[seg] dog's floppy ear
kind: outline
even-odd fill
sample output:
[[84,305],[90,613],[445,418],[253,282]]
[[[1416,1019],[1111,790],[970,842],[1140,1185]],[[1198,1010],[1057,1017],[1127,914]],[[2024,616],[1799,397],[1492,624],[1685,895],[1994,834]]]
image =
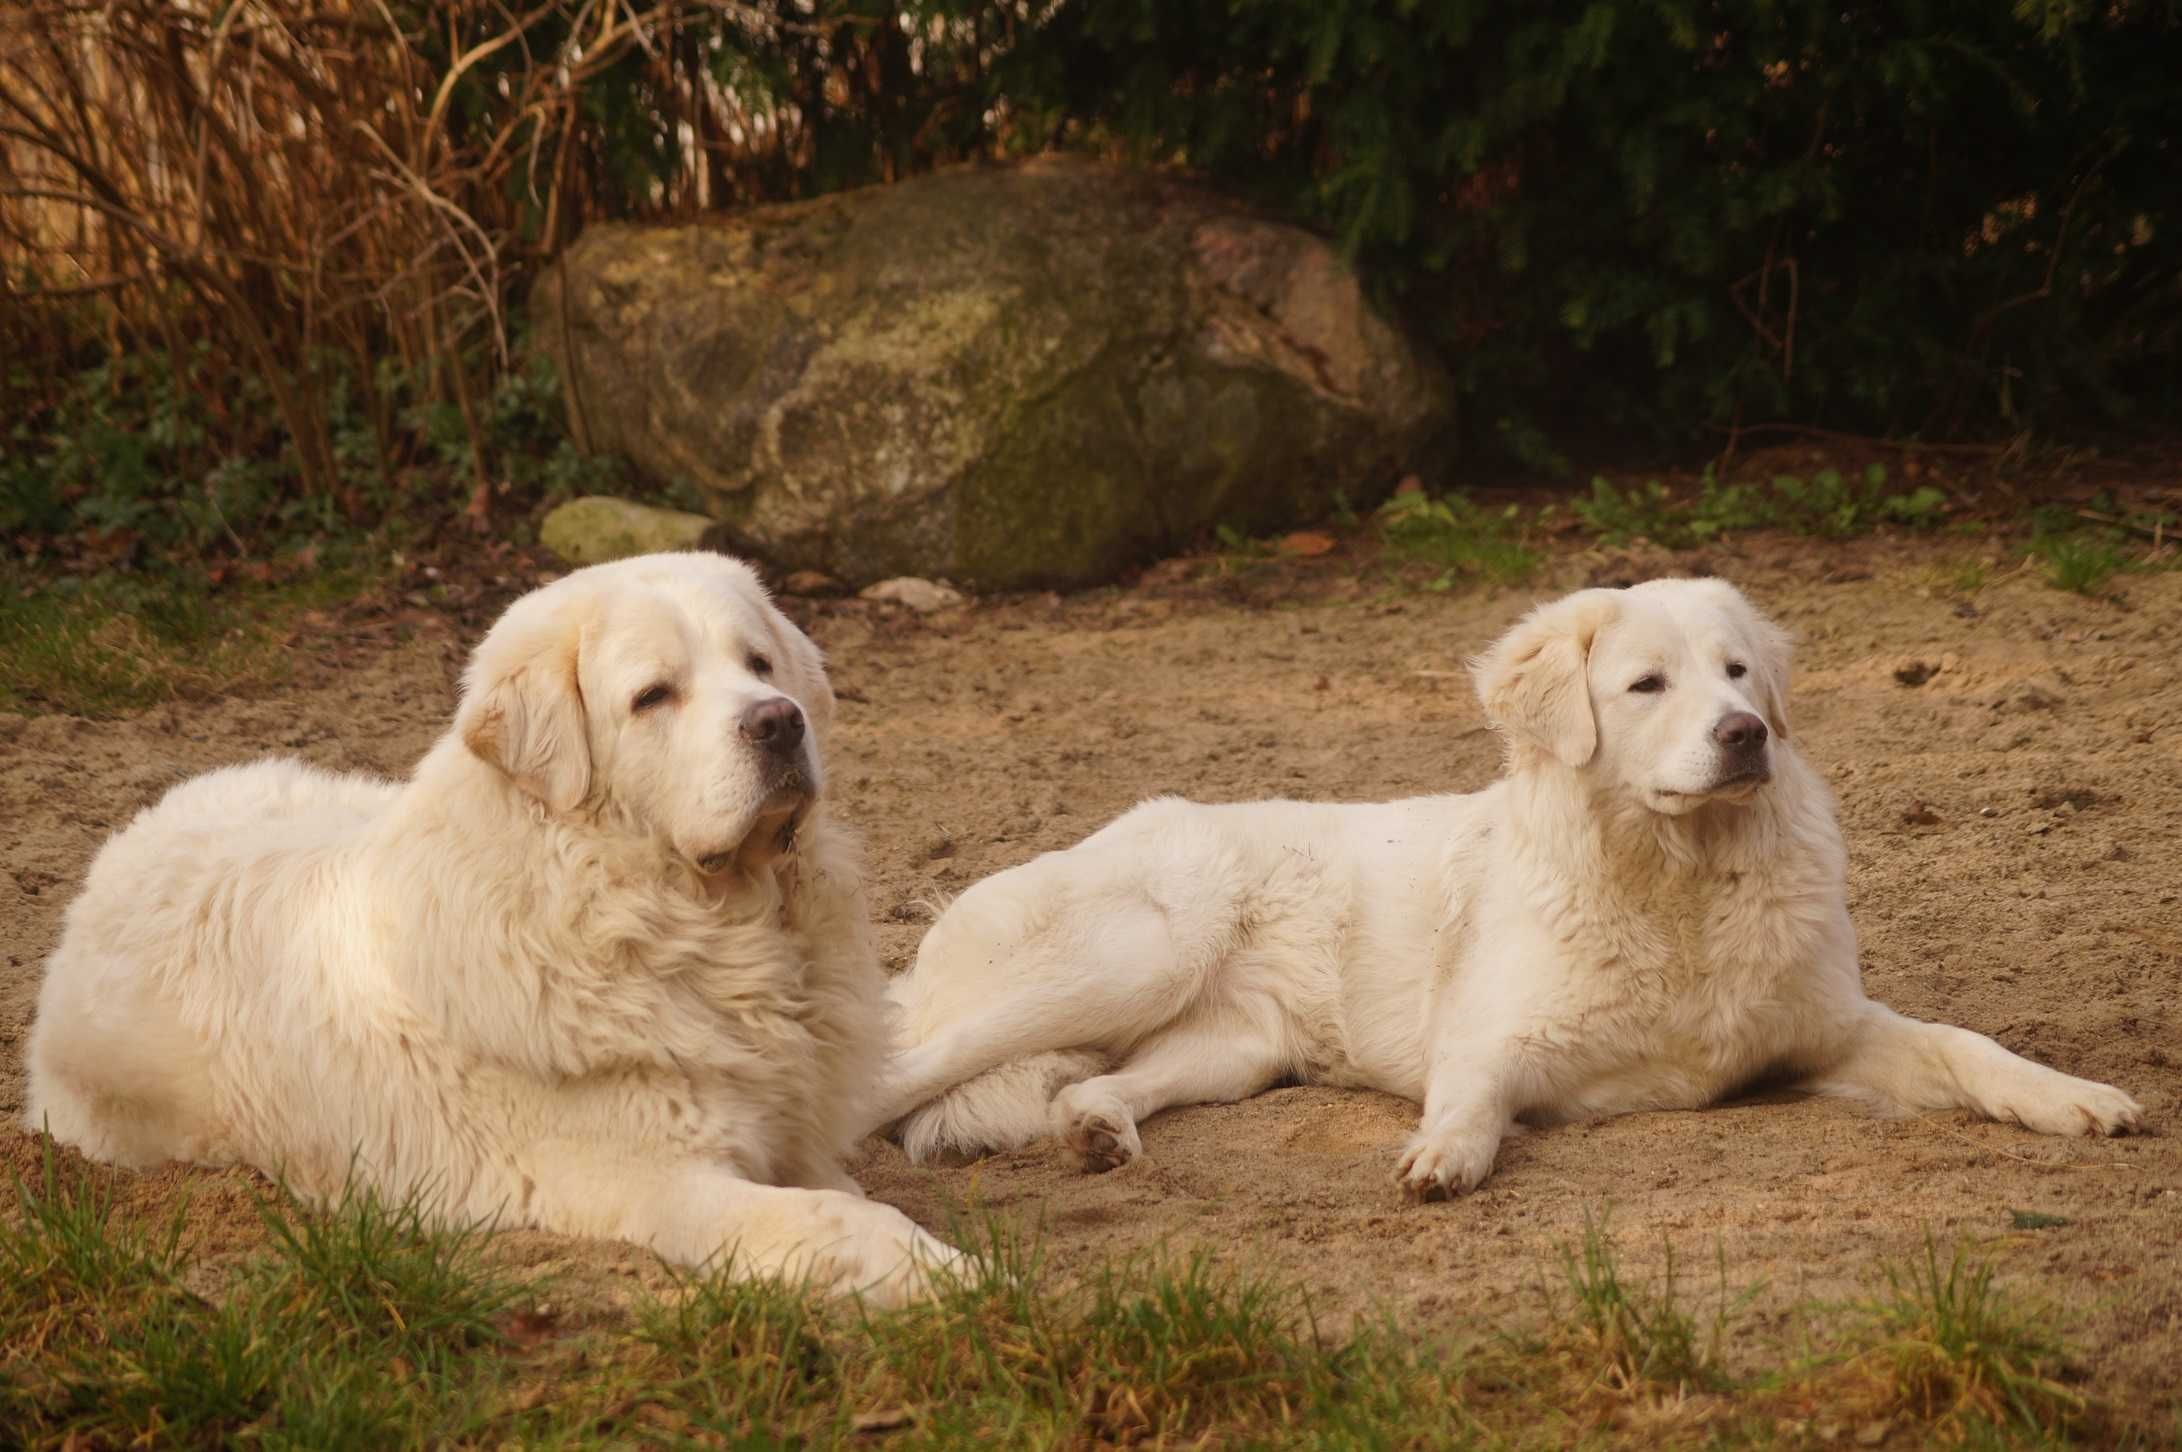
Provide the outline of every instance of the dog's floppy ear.
[[1597,730],[1587,683],[1587,661],[1596,634],[1619,610],[1613,590],[1586,590],[1533,610],[1471,665],[1484,714],[1512,742],[1542,751],[1571,767],[1588,764],[1597,749]]
[[583,623],[566,610],[533,618],[504,618],[479,646],[468,667],[456,727],[469,750],[555,812],[566,812],[581,804],[589,793],[592,771],[584,702],[577,673]]

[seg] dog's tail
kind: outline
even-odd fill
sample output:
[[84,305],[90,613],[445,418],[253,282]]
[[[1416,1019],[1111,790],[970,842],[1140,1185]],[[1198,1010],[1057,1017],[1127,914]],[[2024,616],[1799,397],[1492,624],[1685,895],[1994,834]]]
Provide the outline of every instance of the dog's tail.
[[1106,1071],[1110,1067],[1104,1056],[1085,1050],[1064,1050],[1031,1055],[999,1066],[966,1081],[906,1115],[894,1129],[909,1160],[915,1164],[964,1160],[1019,1148],[1052,1133],[1050,1102],[1061,1089]]

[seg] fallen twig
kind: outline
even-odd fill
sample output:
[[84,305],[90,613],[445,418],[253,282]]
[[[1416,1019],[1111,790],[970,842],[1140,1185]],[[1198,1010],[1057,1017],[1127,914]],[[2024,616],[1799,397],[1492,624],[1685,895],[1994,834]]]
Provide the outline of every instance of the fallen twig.
[[2090,509],[2080,508],[2075,511],[2077,517],[2093,522],[2130,531],[2152,539],[2157,544],[2164,544],[2164,521],[2158,521],[2150,526]]

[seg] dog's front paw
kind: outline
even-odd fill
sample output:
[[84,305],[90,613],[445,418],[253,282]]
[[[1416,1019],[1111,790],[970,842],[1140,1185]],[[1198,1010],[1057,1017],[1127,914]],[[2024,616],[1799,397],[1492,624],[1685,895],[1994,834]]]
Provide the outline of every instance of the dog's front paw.
[[1129,1109],[1111,1095],[1085,1091],[1086,1085],[1072,1085],[1055,1097],[1053,1110],[1061,1137],[1068,1146],[1081,1156],[1087,1171],[1097,1173],[1109,1172],[1136,1159],[1142,1152],[1141,1140]]
[[894,1309],[931,1299],[942,1285],[974,1277],[979,1267],[976,1258],[935,1238],[897,1211],[890,1222],[865,1230],[851,1250],[846,1247],[835,1253],[836,1289],[856,1292],[877,1309]]
[[1425,1202],[1448,1199],[1476,1188],[1490,1175],[1501,1137],[1495,1134],[1427,1130],[1414,1135],[1398,1163],[1396,1177],[1411,1198]]
[[2089,1136],[2116,1135],[2141,1129],[2143,1109],[2131,1096],[2115,1087],[2056,1073],[2054,1081],[2029,1103],[2014,1105],[2015,1117],[2027,1127],[2043,1134]]

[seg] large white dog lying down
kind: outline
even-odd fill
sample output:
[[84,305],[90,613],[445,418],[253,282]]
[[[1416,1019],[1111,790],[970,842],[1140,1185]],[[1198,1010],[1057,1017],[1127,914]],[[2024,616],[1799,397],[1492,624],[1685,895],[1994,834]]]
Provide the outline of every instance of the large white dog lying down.
[[386,1192],[426,1191],[448,1217],[630,1239],[684,1264],[731,1252],[741,1267],[899,1300],[920,1290],[926,1265],[955,1257],[898,1211],[863,1199],[840,1162],[863,1120],[885,1042],[858,853],[821,807],[821,747],[834,704],[818,652],[738,561],[692,552],[582,569],[515,602],[474,653],[455,723],[404,784],[330,775],[284,759],[218,771],[179,786],[102,848],[49,963],[29,1050],[29,1123],[98,1158],[136,1166],[171,1159],[259,1165],[318,1197],[338,1192],[351,1173]]
[[1588,589],[1531,613],[1474,666],[1482,704],[1507,743],[1508,773],[1484,792],[1367,805],[1145,803],[1070,850],[1046,855],[975,885],[943,914],[888,995],[897,1011],[897,1062],[882,1107],[912,1157],[1008,1148],[1053,1131],[1101,1170],[1139,1154],[1138,1120],[1172,1104],[1237,1100],[1284,1080],[1371,1087],[1424,1103],[1397,1176],[1422,1197],[1464,1191],[1483,1182],[1512,1123],[1704,1105],[1764,1077],[1902,1112],[1962,1108],[2052,1134],[2112,1134],[2137,1125],[2141,1110],[2126,1093],[2032,1064],[1973,1032],[1906,1019],[1865,998],[1844,893],[1844,850],[1826,786],[1788,741],[1786,638],[1724,582],[1663,579],[1624,591]]

